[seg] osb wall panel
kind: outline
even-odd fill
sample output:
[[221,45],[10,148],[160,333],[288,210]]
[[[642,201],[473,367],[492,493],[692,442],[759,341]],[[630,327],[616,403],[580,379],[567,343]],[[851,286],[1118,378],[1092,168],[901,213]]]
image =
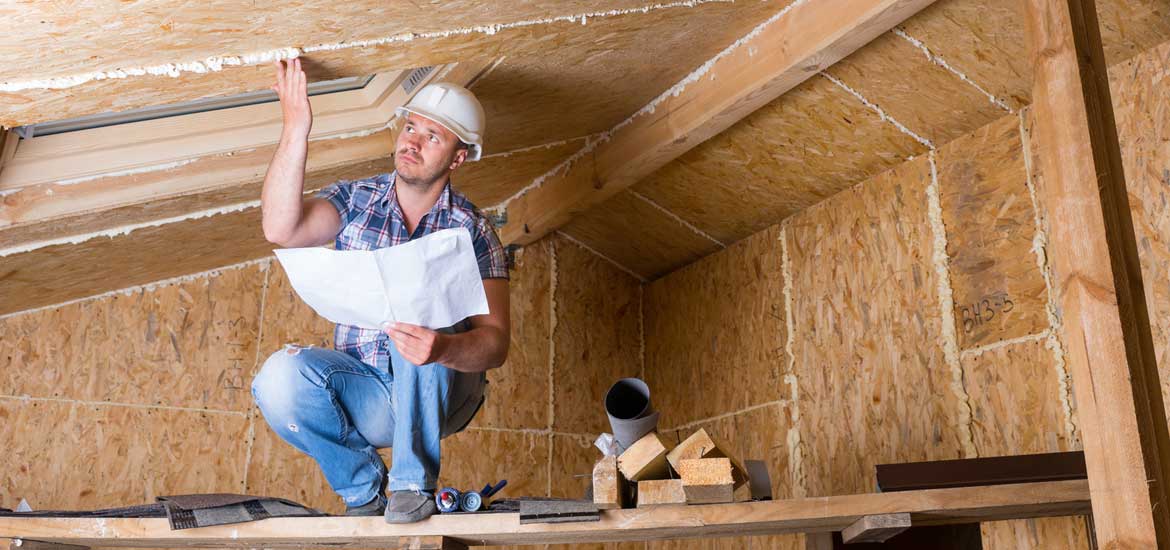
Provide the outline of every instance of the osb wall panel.
[[576,216],[560,230],[566,234],[582,242],[645,279],[653,279],[681,266],[692,262],[720,249],[720,245],[701,235],[653,205],[639,198],[629,191],[620,193]]
[[259,349],[259,361],[256,366],[258,370],[268,356],[289,344],[307,346],[332,347],[334,324],[318,314],[302,301],[293,288],[281,263],[273,257],[266,265],[266,285],[264,299],[264,313],[263,326]]
[[1112,95],[1140,260],[1164,400],[1170,411],[1170,194],[1166,190],[1170,183],[1170,103],[1166,99],[1169,90],[1166,77],[1170,67],[1170,44],[1166,44],[1115,68],[1111,73]]
[[867,492],[874,488],[873,467],[880,463],[959,458],[961,451],[957,399],[952,387],[952,373],[943,356],[937,274],[931,262],[933,235],[928,217],[926,189],[930,179],[928,159],[922,156],[791,218],[786,229],[792,274],[793,318],[796,329],[791,346],[799,389],[798,406],[806,487],[810,496]]
[[925,151],[925,147],[900,131],[840,87],[823,77],[814,77],[760,109],[722,133],[701,144],[640,182],[633,188],[722,242],[731,243],[761,230],[848,187]]
[[138,285],[192,273],[196,273],[269,255],[274,247],[265,241],[262,235],[259,207],[248,210],[141,229],[113,238],[99,237],[80,245],[57,245],[4,257],[0,263],[0,314],[16,312],[94,295],[110,290]]
[[[728,446],[726,450],[729,454],[742,460],[757,459],[766,461],[771,479],[773,498],[784,499],[797,497],[799,492],[794,489],[789,464],[786,439],[791,424],[787,407],[779,402],[752,410],[699,423],[691,427],[662,434],[676,443],[701,428]],[[648,543],[649,550],[729,550],[747,548],[758,548],[804,550],[804,535],[778,535],[768,536],[721,538],[697,540],[655,541]]]
[[[560,432],[594,434],[610,430],[603,403],[606,390],[619,378],[638,376],[642,368],[641,327],[641,286],[637,280],[581,246],[559,236],[550,239],[554,252],[555,280],[553,335],[553,429]],[[542,403],[515,403],[511,406],[542,407]]]
[[489,155],[476,162],[465,163],[452,176],[453,185],[481,208],[491,207],[510,197],[535,179],[552,169],[585,145],[585,139],[581,138],[520,151],[489,154],[498,151],[493,143],[487,142],[493,148],[488,150]]
[[152,290],[136,291],[0,319],[0,395],[22,395],[78,400],[247,411],[252,400],[247,390],[256,353],[263,274],[259,265],[227,270],[214,277],[206,277]]
[[[901,25],[908,34],[925,43],[931,50],[982,87],[1015,108],[1030,103],[1031,70],[1024,31],[1023,3],[1013,0],[940,0]],[[1170,38],[1170,8],[1162,0],[1101,0],[1096,2],[1107,64],[1115,64]]]
[[242,474],[246,451],[245,438],[247,420],[244,414],[199,412],[91,405],[52,401],[27,400],[0,398],[0,437],[5,443],[5,467],[0,473],[0,504],[12,508],[23,497],[36,509],[84,509],[153,502],[157,495],[239,491],[243,488]]
[[931,61],[919,47],[889,31],[826,70],[910,129],[938,146],[1002,116],[1006,111],[992,103],[987,96],[943,67]]
[[550,381],[551,313],[550,309],[552,272],[552,243],[550,239],[543,239],[515,252],[515,267],[510,273],[510,303],[511,341],[507,360],[503,366],[488,372],[489,398],[473,421],[472,426],[500,427],[534,429],[547,429],[551,421],[548,404],[550,400]]
[[646,378],[663,427],[672,427],[780,399],[782,363],[784,359],[785,321],[780,230],[775,225],[726,249],[647,285],[644,298],[646,357]]
[[1048,328],[1046,306],[1049,295],[1032,247],[1037,230],[1031,195],[1028,190],[1018,116],[1008,115],[942,148],[936,156],[941,205],[946,228],[950,275],[955,304],[955,321],[960,347],[965,349],[1038,333]]
[[1089,550],[1094,547],[1090,541],[1086,518],[1082,517],[1053,517],[1028,520],[1020,520],[996,522],[986,522],[981,524],[983,550],[1051,549],[1070,550]]
[[[1051,351],[1042,340],[1011,345],[962,358],[964,378],[972,410],[972,434],[979,456],[994,456],[1079,450],[1081,446],[1071,428],[1072,398],[1061,382],[1067,375],[1057,368]],[[987,523],[981,526],[985,549],[1048,548],[1088,549],[1088,536],[1083,518],[1064,517]]]
[[1052,352],[1043,339],[1011,345],[963,357],[961,362],[972,415],[972,436],[979,456],[996,456],[1076,450],[1081,447],[1075,437],[1070,419],[1072,407],[1071,396],[1065,391],[1066,375],[1055,363]]

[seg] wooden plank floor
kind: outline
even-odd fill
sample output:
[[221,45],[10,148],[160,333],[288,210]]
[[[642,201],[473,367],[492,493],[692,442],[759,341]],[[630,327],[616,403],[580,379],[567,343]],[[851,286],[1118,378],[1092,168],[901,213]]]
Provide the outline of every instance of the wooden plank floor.
[[365,547],[391,547],[399,544],[399,538],[444,536],[471,546],[618,541],[637,541],[768,534],[840,531],[867,514],[909,513],[915,526],[1053,516],[1086,515],[1090,510],[1087,480],[1053,482],[850,495],[762,502],[704,505],[681,505],[602,511],[600,522],[520,525],[516,513],[439,516],[411,525],[388,525],[380,518],[274,518],[256,522],[176,531],[170,530],[166,519],[70,519],[0,518],[0,538],[29,539],[95,547],[285,547],[318,548],[346,546]]

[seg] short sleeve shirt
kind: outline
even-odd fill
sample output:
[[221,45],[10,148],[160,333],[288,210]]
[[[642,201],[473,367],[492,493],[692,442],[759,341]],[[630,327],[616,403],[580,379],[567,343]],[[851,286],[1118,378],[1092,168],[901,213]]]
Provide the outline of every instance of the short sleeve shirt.
[[[413,233],[409,232],[394,189],[396,174],[392,172],[365,179],[339,181],[320,191],[317,196],[331,201],[341,217],[341,229],[336,238],[336,250],[372,250],[401,244],[440,230],[463,227],[470,233],[482,279],[508,279],[506,254],[491,222],[464,196],[447,183],[435,204],[421,219]],[[334,329],[335,348],[374,366],[388,368],[387,337],[382,331],[339,324]]]

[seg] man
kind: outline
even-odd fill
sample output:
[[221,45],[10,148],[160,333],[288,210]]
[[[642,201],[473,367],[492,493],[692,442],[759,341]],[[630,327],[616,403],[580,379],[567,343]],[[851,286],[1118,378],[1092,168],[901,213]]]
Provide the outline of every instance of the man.
[[[277,63],[277,91],[283,114],[283,132],[262,188],[263,231],[267,240],[284,247],[320,246],[335,240],[338,249],[377,249],[412,240],[441,229],[465,227],[471,234],[490,311],[439,331],[398,322],[379,331],[344,325],[335,326],[335,350],[290,345],[270,356],[253,382],[252,392],[268,424],[280,437],[315,459],[333,489],[345,500],[347,515],[384,515],[388,523],[407,523],[421,520],[437,512],[433,496],[440,468],[440,438],[463,430],[482,404],[486,388],[485,371],[503,364],[509,345],[508,275],[504,252],[491,225],[466,198],[451,188],[449,176],[467,160],[478,160],[482,152],[483,110],[473,95],[462,87],[446,84],[425,86],[398,114],[406,118],[395,145],[394,172],[363,180],[337,182],[311,198],[302,200],[307,144],[312,122],[305,75],[298,60]],[[390,475],[375,448],[393,447]],[[388,502],[383,492],[384,483],[390,491]]]

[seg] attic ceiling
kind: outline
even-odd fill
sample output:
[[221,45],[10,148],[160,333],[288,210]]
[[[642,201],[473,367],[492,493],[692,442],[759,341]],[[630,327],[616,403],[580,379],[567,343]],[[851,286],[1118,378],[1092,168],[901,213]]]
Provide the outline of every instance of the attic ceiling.
[[[12,31],[0,38],[0,121],[5,127],[265,89],[273,77],[267,59],[299,53],[313,80],[397,72],[422,66],[458,63],[488,113],[485,159],[455,173],[454,183],[483,209],[499,205],[561,166],[563,162],[787,6],[790,2],[760,0],[661,2],[570,0],[496,3],[472,2],[385,3],[363,0],[339,4],[310,1],[283,3],[90,2],[67,6],[45,2],[0,8]],[[919,14],[611,198],[576,215],[560,232],[649,281],[777,222],[845,188],[1028,104],[1030,80],[1019,0],[939,0]],[[260,236],[256,198],[271,144],[75,183],[0,190],[0,315],[264,257],[272,249]],[[1165,0],[1098,0],[1107,56],[1111,65],[1170,38],[1170,3]],[[311,142],[308,188],[390,170],[390,130]],[[32,212],[59,212],[40,219]]]

